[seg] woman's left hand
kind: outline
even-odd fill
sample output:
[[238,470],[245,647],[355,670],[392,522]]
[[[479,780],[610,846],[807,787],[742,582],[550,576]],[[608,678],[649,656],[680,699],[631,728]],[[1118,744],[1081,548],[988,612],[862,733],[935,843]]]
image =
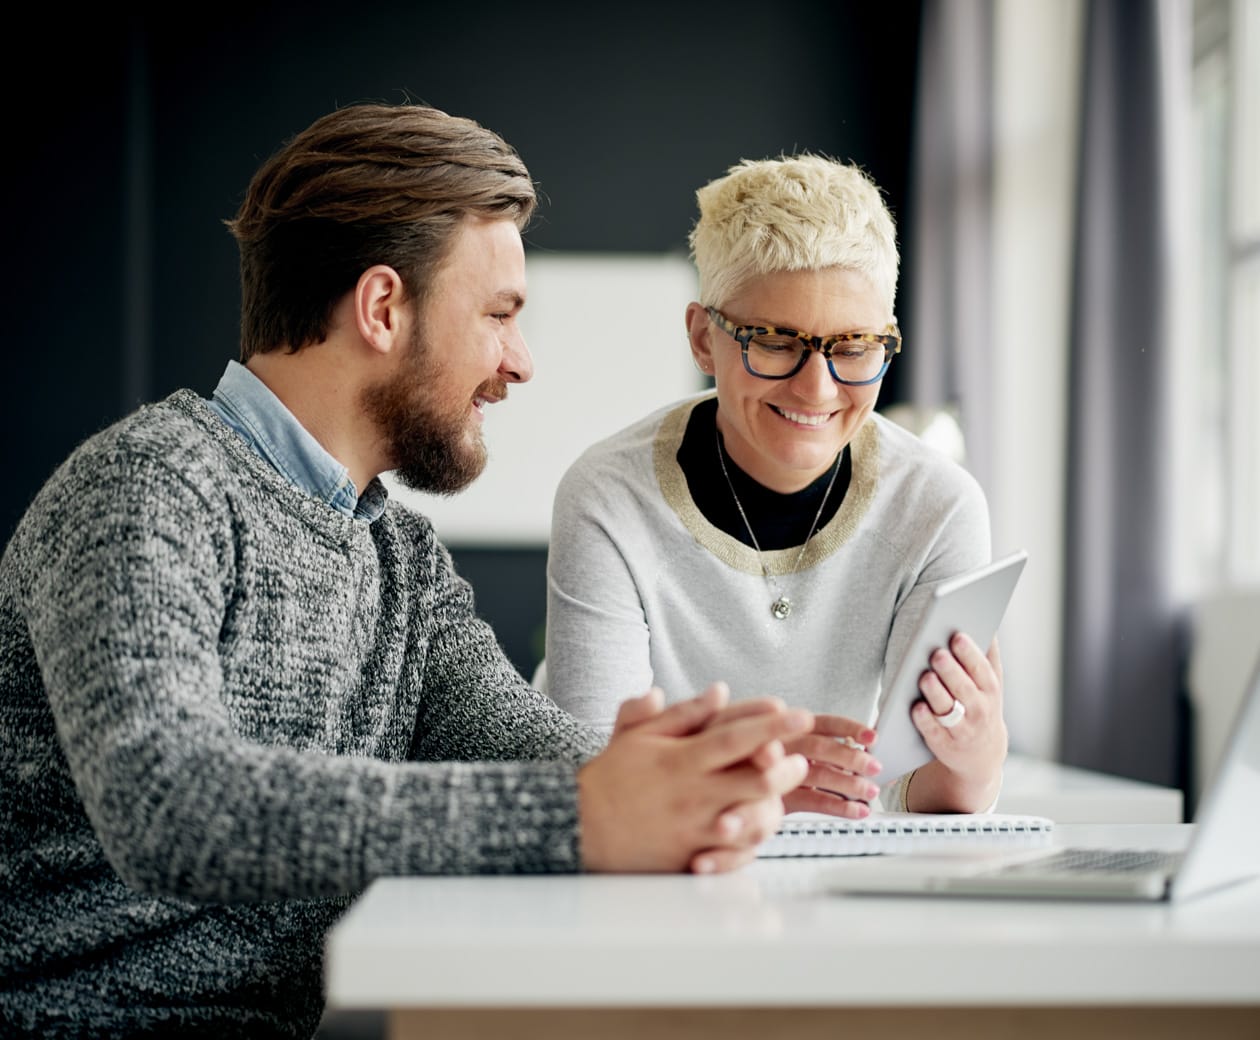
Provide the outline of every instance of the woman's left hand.
[[1008,734],[1003,715],[1003,672],[996,637],[986,656],[969,636],[959,633],[952,638],[948,649],[939,648],[931,656],[928,669],[920,677],[919,688],[923,698],[912,710],[912,719],[936,761],[916,772],[911,785],[909,805],[914,811],[969,812],[983,811],[996,797],[1008,748]]

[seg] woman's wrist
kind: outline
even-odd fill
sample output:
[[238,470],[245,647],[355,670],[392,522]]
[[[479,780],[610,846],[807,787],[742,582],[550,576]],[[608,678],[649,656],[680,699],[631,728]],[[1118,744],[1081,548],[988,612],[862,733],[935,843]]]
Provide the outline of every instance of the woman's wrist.
[[916,808],[909,808],[909,781],[902,792],[902,800],[910,812],[950,813],[984,812],[994,804],[1001,786],[1001,768],[995,774],[981,778],[967,778],[953,772],[938,761],[933,761],[911,773],[915,781]]
[[901,785],[899,796],[899,811],[906,812],[911,812],[909,804],[909,792],[911,783],[918,770],[917,768],[906,775]]

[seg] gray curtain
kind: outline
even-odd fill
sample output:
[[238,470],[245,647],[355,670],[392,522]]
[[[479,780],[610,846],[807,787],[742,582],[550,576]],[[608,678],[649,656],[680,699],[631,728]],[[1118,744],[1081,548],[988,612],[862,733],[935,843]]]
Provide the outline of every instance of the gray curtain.
[[1182,684],[1184,634],[1168,583],[1169,409],[1170,294],[1178,288],[1170,277],[1172,221],[1167,163],[1170,106],[1164,56],[1175,47],[1187,6],[1174,0],[1086,0],[1071,338],[1062,735],[1063,758],[1069,763],[1154,782],[1181,785],[1186,777]]
[[944,408],[956,414],[962,427],[967,467],[986,489],[989,485],[991,428],[989,377],[991,342],[993,135],[993,70],[994,0],[925,0],[923,8],[913,150],[911,298],[905,326],[908,396],[913,407],[927,413]]

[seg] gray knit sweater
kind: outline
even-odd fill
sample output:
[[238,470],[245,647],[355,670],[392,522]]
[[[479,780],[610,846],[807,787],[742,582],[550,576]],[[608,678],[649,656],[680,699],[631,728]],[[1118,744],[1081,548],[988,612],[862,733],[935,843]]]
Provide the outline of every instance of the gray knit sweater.
[[373,525],[351,520],[294,488],[233,435],[193,392],[183,390],[92,437],[62,465],[35,499],[0,561],[0,1032],[52,1036],[305,1036],[312,1032],[320,1013],[324,932],[372,878],[396,874],[573,871],[580,867],[574,770],[602,741],[531,689],[509,664],[427,521],[392,503]]

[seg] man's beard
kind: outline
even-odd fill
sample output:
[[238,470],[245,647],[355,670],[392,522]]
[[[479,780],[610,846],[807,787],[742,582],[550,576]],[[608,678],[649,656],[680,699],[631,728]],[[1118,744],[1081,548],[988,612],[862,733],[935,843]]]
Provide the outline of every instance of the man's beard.
[[[408,357],[403,378],[379,383],[363,391],[361,405],[376,424],[388,446],[394,474],[401,483],[414,490],[448,496],[464,489],[484,470],[488,454],[479,430],[474,435],[468,413],[472,400],[442,402],[425,391],[426,376],[433,376],[421,360],[428,354],[418,329],[408,346]],[[495,378],[480,384],[475,395],[491,402],[506,398],[507,389],[505,381]]]

